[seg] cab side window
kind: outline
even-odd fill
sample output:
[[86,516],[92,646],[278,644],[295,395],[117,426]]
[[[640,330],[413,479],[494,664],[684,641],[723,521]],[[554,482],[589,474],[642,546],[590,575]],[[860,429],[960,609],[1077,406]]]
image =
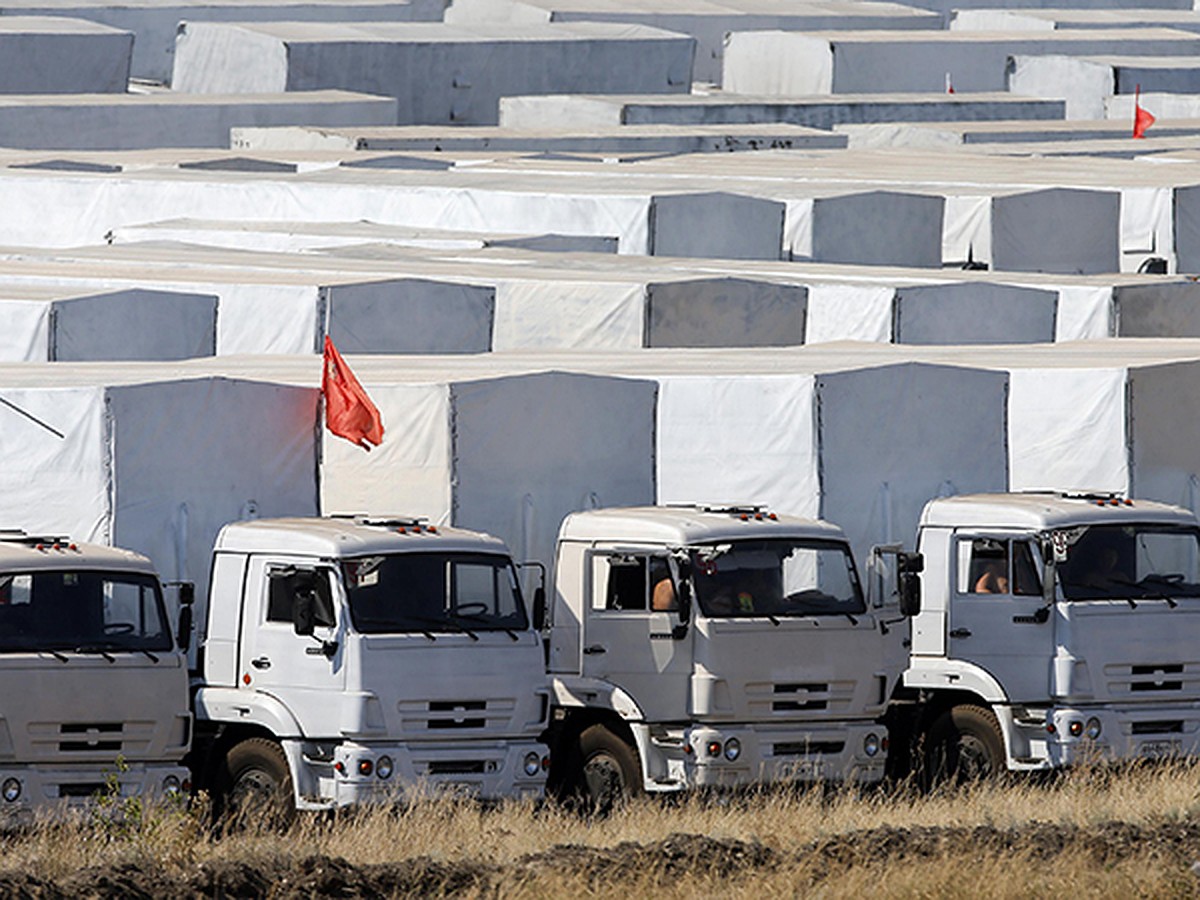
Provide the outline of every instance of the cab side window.
[[993,594],[1023,596],[1041,596],[1041,581],[1030,541],[987,538],[977,538],[959,543],[959,593],[972,594]]
[[596,596],[596,608],[612,611],[676,611],[680,607],[668,561],[665,557],[634,555],[614,555],[600,559],[597,576],[604,579],[603,606],[599,605],[600,597]]
[[268,573],[268,591],[267,622],[291,624],[293,620],[293,609],[297,592],[310,586],[315,587],[316,597],[314,622],[319,626],[332,627],[336,624],[329,575],[326,570],[293,570],[277,569]]

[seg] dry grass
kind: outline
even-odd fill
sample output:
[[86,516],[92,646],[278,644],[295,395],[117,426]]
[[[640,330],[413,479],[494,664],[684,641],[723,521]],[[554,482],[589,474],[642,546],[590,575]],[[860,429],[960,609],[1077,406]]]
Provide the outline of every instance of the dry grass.
[[116,896],[144,891],[149,895],[390,896],[447,894],[498,898],[696,896],[698,892],[737,897],[849,896],[1002,897],[1058,893],[1084,897],[1189,896],[1200,894],[1200,879],[1189,867],[1200,855],[1200,764],[1175,763],[1132,768],[1079,770],[1045,783],[1022,779],[922,795],[906,790],[776,791],[747,796],[639,802],[604,820],[588,821],[556,808],[513,802],[488,809],[470,801],[430,798],[401,811],[377,809],[333,818],[305,817],[284,835],[256,830],[216,840],[199,813],[153,809],[136,829],[93,819],[8,835],[0,846],[0,895],[24,892],[30,896]]

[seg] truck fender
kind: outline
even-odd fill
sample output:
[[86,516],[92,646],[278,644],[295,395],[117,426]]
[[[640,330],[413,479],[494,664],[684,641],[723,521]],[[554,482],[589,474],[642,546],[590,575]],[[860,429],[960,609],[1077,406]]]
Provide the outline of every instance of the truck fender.
[[553,676],[551,683],[551,700],[553,705],[566,708],[597,709],[613,712],[623,720],[629,722],[640,721],[644,718],[641,709],[633,698],[621,688],[611,683],[599,679],[565,676]]
[[976,664],[960,660],[948,660],[940,658],[925,660],[915,657],[903,676],[904,687],[931,690],[952,690],[972,693],[992,705],[1006,704],[1008,699],[1002,685],[986,670]]
[[254,725],[265,729],[277,738],[294,737],[298,738],[302,736],[300,725],[286,705],[270,694],[245,691],[234,688],[205,687],[196,692],[194,703],[196,719],[231,725]]

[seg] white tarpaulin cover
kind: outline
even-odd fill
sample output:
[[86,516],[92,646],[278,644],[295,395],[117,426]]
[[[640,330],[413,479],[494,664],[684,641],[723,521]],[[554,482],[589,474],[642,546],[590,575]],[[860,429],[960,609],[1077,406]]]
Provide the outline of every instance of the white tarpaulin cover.
[[431,23],[183,23],[177,37],[172,86],[182,92],[266,93],[336,88],[398,98],[398,124],[496,124],[501,96],[582,92],[615,93],[685,92],[690,88],[694,38],[642,26],[596,23],[507,25],[494,23],[479,25]]
[[215,352],[216,296],[136,289],[101,293],[0,286],[0,361],[169,360],[211,355]]
[[982,32],[966,31],[914,32],[814,32],[755,31],[730,34],[725,48],[723,84],[726,91],[743,94],[794,96],[835,93],[920,92],[947,90],[947,79],[956,92],[1006,91],[1006,70],[1009,57],[1020,55],[1187,55],[1200,49],[1200,36],[1181,31],[1133,28],[1094,31],[1036,32]]
[[792,1],[784,7],[774,2],[685,0],[646,4],[645,0],[614,2],[608,0],[476,0],[455,0],[446,11],[445,22],[474,24],[486,21],[519,22],[531,21],[552,22],[604,21],[639,24],[691,35],[697,39],[694,80],[720,84],[724,41],[728,32],[772,28],[800,31],[858,28],[867,29],[939,29],[942,17],[897,4],[854,0],[819,0],[815,2]]
[[311,515],[317,510],[315,435],[316,390],[219,378],[171,381],[152,378],[137,384],[128,367],[104,369],[9,367],[0,369],[0,397],[60,432],[61,437],[8,407],[0,408],[0,519],[6,526],[66,535],[73,539],[110,543],[148,554],[164,579],[191,578],[202,588],[206,584],[213,538],[224,523],[251,515]]
[[130,33],[87,21],[57,17],[19,16],[0,16],[0,93],[16,94],[53,93],[122,93],[127,89],[134,36]]
[[396,99],[339,91],[317,91],[263,95],[185,95],[170,93],[132,94],[108,94],[0,95],[0,141],[4,146],[28,149],[79,150],[122,150],[171,147],[229,147],[231,128],[243,125],[275,126],[294,125],[328,126],[385,125],[396,122]]
[[325,512],[423,515],[434,521],[487,531],[505,540],[517,559],[536,559],[550,565],[558,526],[566,513],[596,506],[651,503],[654,498],[654,416],[657,388],[649,381],[548,372],[495,378],[439,380],[391,374],[356,365],[356,373],[382,413],[386,429],[384,443],[369,453],[324,432],[322,449],[322,504]]
[[1120,194],[1116,192],[1072,189],[1048,189],[993,198],[992,204],[992,268],[998,270],[1083,274],[1120,272]]
[[135,34],[131,76],[152,81],[168,82],[171,75],[177,27],[181,21],[257,21],[261,20],[292,21],[436,21],[442,16],[443,0],[283,0],[122,0],[118,3],[106,0],[5,0],[0,6],[0,15],[63,16],[94,21]]
[[826,129],[845,123],[984,120],[1061,119],[1065,113],[1063,101],[1018,97],[1002,92],[948,95],[940,88],[935,93],[883,95],[878,93],[834,96],[741,96],[727,93],[614,97],[600,95],[504,96],[500,102],[500,125],[515,128],[540,128],[553,121],[560,127],[577,127],[635,125],[757,124],[779,122]]
[[1076,57],[1051,55],[1039,56],[1018,56],[1012,57],[1008,77],[1009,90],[1020,95],[1066,99],[1066,116],[1070,119],[1096,120],[1104,118],[1106,101],[1115,94],[1133,94],[1140,88],[1146,91],[1188,94],[1200,93],[1200,64],[1194,56],[1098,56]]

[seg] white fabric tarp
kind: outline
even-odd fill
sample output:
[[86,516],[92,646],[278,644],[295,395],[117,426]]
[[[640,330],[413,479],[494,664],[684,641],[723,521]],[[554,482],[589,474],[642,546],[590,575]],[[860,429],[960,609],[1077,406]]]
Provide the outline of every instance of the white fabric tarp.
[[549,121],[561,127],[640,125],[747,124],[781,122],[826,129],[845,123],[983,120],[1052,120],[1064,117],[1063,101],[1018,97],[1002,92],[948,95],[941,87],[931,94],[868,94],[837,96],[740,96],[729,93],[619,97],[595,95],[505,96],[500,101],[500,125],[516,128],[539,128]]
[[211,355],[215,352],[216,296],[136,289],[112,292],[87,292],[6,286],[0,288],[0,361],[42,361],[168,360]]
[[550,565],[558,526],[566,513],[597,506],[651,503],[654,498],[654,418],[657,390],[654,382],[553,372],[490,378],[403,383],[402,376],[375,375],[364,369],[357,373],[382,415],[387,429],[384,442],[369,454],[324,431],[322,450],[322,505],[325,512],[422,515],[437,523],[450,523],[489,532],[505,540],[517,559],[535,559]]
[[78,150],[123,150],[170,147],[229,147],[231,128],[242,125],[274,126],[295,125],[353,126],[386,125],[396,122],[396,99],[339,91],[310,92],[266,95],[185,95],[170,93],[132,94],[108,94],[0,95],[0,139],[4,146],[27,149]]
[[947,90],[947,82],[958,92],[1005,91],[1007,60],[1014,55],[1092,55],[1105,54],[1186,56],[1200,48],[1200,36],[1168,29],[1134,29],[1090,31],[1039,32],[815,32],[757,31],[732,33],[727,40],[724,61],[723,86],[732,93],[792,96],[835,93],[922,92]]
[[998,270],[1085,274],[1120,272],[1120,194],[1116,192],[1072,189],[1048,189],[993,198],[992,204],[992,268]]
[[476,26],[435,23],[223,23],[184,22],[177,36],[172,86],[182,92],[263,93],[334,88],[397,97],[397,124],[496,124],[501,96],[582,92],[617,93],[685,92],[690,88],[694,38],[641,26],[598,23],[504,25],[492,23]]
[[819,2],[792,2],[784,9],[775,4],[712,2],[701,0],[647,6],[644,2],[563,2],[552,0],[457,0],[446,10],[445,21],[471,24],[487,21],[532,21],[551,22],[603,21],[639,24],[691,35],[697,40],[694,80],[720,84],[725,35],[731,31],[776,28],[798,31],[859,28],[866,29],[936,29],[941,27],[941,17],[891,3],[826,0]]
[[64,16],[96,22],[135,34],[131,73],[136,78],[168,83],[171,75],[177,26],[182,21],[249,21],[272,20],[297,21],[435,21],[441,18],[443,3],[439,0],[280,0],[148,0],[117,3],[106,0],[6,0],[0,7],[0,15]]
[[0,93],[12,94],[61,93],[122,93],[127,89],[134,37],[131,33],[83,20],[57,17],[21,16],[0,16]]
[[1115,94],[1133,94],[1139,88],[1148,92],[1191,94],[1200,93],[1200,63],[1193,57],[1107,57],[1021,56],[1013,56],[1008,75],[1009,90],[1020,95],[1066,99],[1066,118],[1091,120],[1104,118],[1106,101]]
[[[7,407],[1,408],[0,447],[0,520],[7,526],[126,547],[149,555],[164,579],[193,579],[200,590],[206,587],[212,543],[218,529],[227,522],[253,515],[309,515],[316,512],[316,390],[218,378],[121,384],[130,374],[110,369],[111,385],[102,369],[86,374],[76,367],[61,375],[9,368],[0,371],[0,396],[60,432],[62,437]],[[64,386],[29,386],[39,380]]]

